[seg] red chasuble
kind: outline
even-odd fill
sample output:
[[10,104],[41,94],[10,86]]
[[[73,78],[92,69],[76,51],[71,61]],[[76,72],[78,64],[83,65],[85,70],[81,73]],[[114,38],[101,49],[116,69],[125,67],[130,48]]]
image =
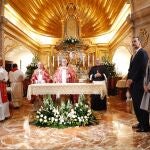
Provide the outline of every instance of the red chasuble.
[[0,89],[1,93],[2,103],[8,102],[7,101],[7,94],[6,87],[6,83],[2,82],[0,82]]

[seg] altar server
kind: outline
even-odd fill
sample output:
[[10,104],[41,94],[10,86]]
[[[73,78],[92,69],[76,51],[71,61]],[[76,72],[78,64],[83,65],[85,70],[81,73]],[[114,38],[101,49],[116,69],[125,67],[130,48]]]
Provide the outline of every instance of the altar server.
[[12,65],[12,69],[9,73],[9,80],[11,84],[11,95],[12,103],[14,107],[14,108],[18,108],[22,105],[23,97],[23,85],[24,75],[22,71],[18,69],[18,67],[16,63]]

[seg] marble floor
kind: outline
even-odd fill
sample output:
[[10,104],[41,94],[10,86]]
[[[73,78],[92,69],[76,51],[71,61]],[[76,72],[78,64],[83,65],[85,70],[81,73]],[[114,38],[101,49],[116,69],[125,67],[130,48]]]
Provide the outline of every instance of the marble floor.
[[120,100],[117,96],[108,98],[108,110],[104,111],[94,112],[96,116],[100,123],[97,125],[85,127],[72,127],[63,129],[49,128],[42,128],[31,125],[28,124],[28,116],[30,120],[33,114],[32,105],[26,100],[24,100],[24,104],[21,108],[17,109],[11,108],[11,118],[4,121],[0,122],[0,149],[33,149],[66,150],[77,150],[75,149],[82,150],[103,150],[107,149],[114,150],[150,150],[150,133],[138,133],[132,130],[131,126],[137,122],[134,116],[130,111],[130,107],[126,104],[125,100]]

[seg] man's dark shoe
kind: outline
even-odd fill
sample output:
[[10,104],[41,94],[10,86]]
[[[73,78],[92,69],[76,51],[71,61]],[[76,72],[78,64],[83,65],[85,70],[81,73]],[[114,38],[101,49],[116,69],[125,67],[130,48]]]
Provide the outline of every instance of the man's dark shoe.
[[140,124],[139,123],[134,125],[131,127],[134,129],[139,129],[140,128]]
[[137,132],[150,132],[150,128],[140,128],[135,131]]

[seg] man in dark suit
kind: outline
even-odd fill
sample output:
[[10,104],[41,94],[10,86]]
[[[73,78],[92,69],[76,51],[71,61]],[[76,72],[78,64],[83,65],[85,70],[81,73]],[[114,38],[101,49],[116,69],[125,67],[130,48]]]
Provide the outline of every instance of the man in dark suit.
[[[108,74],[105,66],[100,63],[100,59],[97,58],[96,61],[96,65],[92,67],[91,68],[89,73],[89,77],[91,81],[102,81],[106,80],[106,78],[107,74]],[[107,108],[106,95],[102,100],[101,95],[95,94],[97,95],[92,94],[94,95],[91,95],[91,108],[94,110],[106,110]]]
[[136,131],[139,132],[148,132],[149,130],[149,113],[144,110],[140,109],[141,102],[144,91],[143,84],[144,77],[146,69],[146,67],[148,60],[148,56],[145,50],[141,47],[141,43],[139,38],[138,37],[134,37],[132,43],[132,45],[134,49],[134,53],[132,57],[131,56],[130,64],[128,72],[127,81],[127,87],[128,87],[133,101],[133,105],[136,117],[139,123],[131,127],[137,129]]

